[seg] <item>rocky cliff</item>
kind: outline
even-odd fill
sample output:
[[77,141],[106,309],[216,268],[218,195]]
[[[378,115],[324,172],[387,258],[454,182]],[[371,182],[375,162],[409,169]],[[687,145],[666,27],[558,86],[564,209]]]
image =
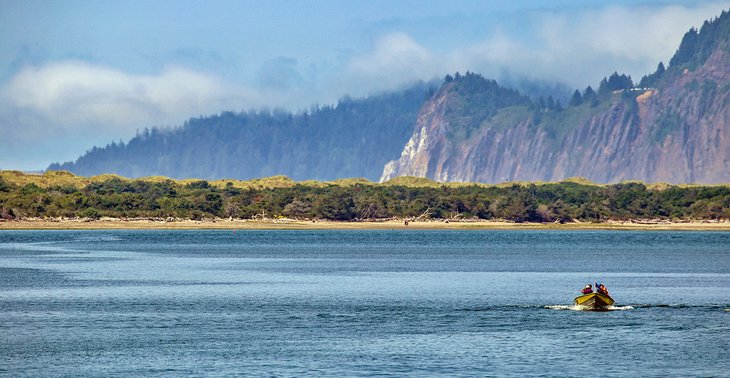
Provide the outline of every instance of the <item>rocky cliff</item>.
[[688,32],[667,70],[662,69],[642,80],[652,86],[615,89],[606,88],[590,100],[564,108],[545,109],[542,105],[513,103],[477,118],[463,112],[465,97],[475,95],[462,91],[466,81],[485,79],[465,76],[445,83],[421,109],[412,135],[404,147],[399,159],[386,164],[380,181],[399,176],[424,176],[440,181],[471,181],[492,183],[508,181],[559,180],[575,176],[583,176],[593,181],[609,183],[627,180],[679,183],[709,183],[730,182],[730,15],[725,12],[718,18],[705,24],[699,32],[693,29]]

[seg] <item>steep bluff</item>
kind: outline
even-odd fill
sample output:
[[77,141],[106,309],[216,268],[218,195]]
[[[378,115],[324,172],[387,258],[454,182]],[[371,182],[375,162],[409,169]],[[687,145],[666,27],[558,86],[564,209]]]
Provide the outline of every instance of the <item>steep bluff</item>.
[[[665,72],[656,73],[651,87],[610,91],[601,95],[600,101],[588,102],[556,111],[543,112],[524,105],[504,107],[480,120],[468,119],[465,133],[464,118],[454,114],[451,104],[463,101],[457,81],[447,83],[421,108],[413,134],[406,144],[399,159],[386,164],[380,181],[399,176],[422,176],[441,181],[470,181],[492,183],[508,181],[559,180],[575,176],[583,176],[595,182],[611,183],[627,180],[679,183],[711,183],[730,182],[730,43],[728,39],[730,17],[726,12],[712,23],[706,23],[701,31],[691,30],[673,59],[673,65]],[[682,53],[683,59],[674,59]]]

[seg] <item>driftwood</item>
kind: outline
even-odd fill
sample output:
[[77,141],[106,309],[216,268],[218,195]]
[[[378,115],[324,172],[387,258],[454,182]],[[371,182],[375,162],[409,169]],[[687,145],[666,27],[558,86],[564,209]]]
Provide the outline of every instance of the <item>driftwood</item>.
[[377,207],[375,203],[370,203],[366,209],[361,209],[358,213],[358,218],[361,219],[369,219],[374,215],[377,210]]
[[426,217],[430,217],[433,212],[431,211],[431,207],[428,207],[423,213],[414,219],[412,220],[416,221]]

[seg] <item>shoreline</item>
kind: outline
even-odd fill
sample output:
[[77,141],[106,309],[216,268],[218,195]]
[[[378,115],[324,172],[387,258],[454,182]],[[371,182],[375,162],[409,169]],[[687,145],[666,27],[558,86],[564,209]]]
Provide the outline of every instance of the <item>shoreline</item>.
[[426,221],[410,221],[406,226],[402,220],[366,221],[333,221],[321,220],[313,221],[282,219],[260,220],[236,220],[222,219],[195,221],[191,220],[177,220],[173,221],[146,219],[129,220],[112,218],[106,218],[98,220],[73,219],[57,220],[59,219],[46,220],[39,219],[6,221],[0,222],[0,230],[83,230],[125,229],[146,230],[224,229],[237,230],[528,230],[641,230],[656,231],[660,230],[675,231],[685,230],[690,231],[730,231],[730,221],[689,221],[679,222],[657,221],[611,221],[600,223],[571,222],[562,224],[556,223],[516,223],[504,221],[456,221],[452,220]]

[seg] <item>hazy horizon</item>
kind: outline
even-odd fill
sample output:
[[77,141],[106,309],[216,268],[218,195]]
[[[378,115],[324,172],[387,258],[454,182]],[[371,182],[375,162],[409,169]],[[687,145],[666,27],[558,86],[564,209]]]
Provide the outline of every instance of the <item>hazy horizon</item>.
[[415,1],[351,3],[328,1],[304,2],[275,1],[267,2],[132,2],[37,1],[0,3],[0,119],[0,169],[41,170],[53,162],[73,160],[92,147],[130,138],[144,127],[175,126],[194,116],[269,107],[297,111],[315,104],[332,104],[345,95],[355,97],[398,88],[412,81],[437,79],[448,73],[472,71],[497,80],[507,76],[558,83],[575,89],[597,84],[601,78],[615,71],[629,74],[636,81],[670,59],[686,30],[718,15],[728,4],[715,2],[653,0],[633,2],[557,1],[537,5],[526,0],[507,3],[478,1],[421,3]]

